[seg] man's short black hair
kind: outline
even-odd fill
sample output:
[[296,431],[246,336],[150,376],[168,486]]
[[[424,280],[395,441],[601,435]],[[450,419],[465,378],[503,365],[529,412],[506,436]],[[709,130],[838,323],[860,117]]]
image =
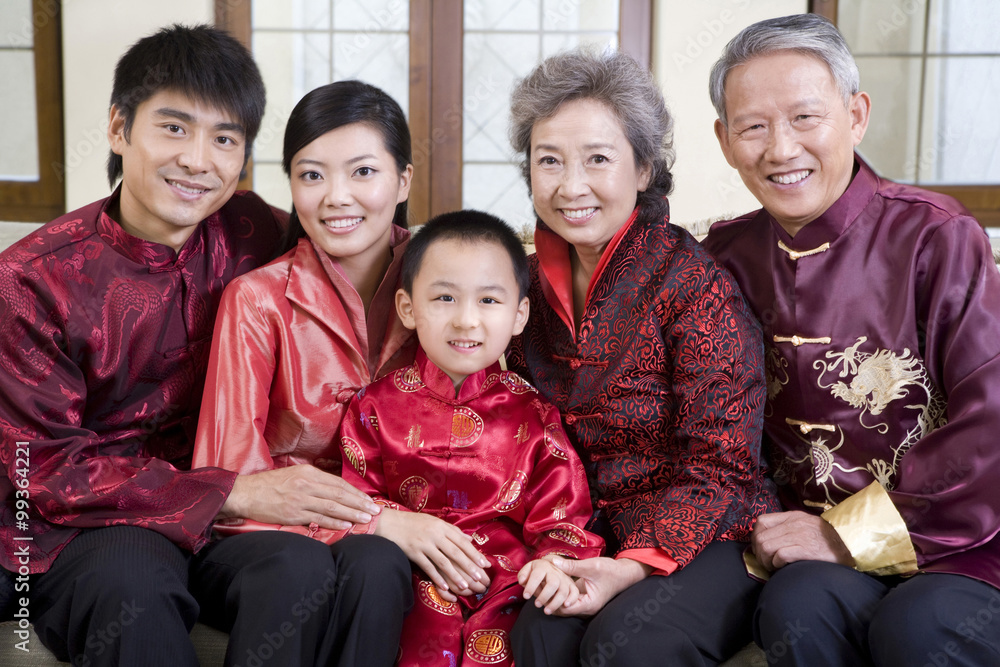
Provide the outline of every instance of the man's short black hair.
[[[250,52],[228,33],[207,25],[185,26],[175,24],[137,41],[119,60],[116,67],[110,104],[116,107],[125,119],[124,138],[128,140],[138,106],[162,90],[173,90],[230,113],[242,127],[245,135],[245,163],[249,158],[253,142],[259,130],[265,107],[265,89],[260,73]],[[123,173],[121,156],[112,152],[109,157],[107,170],[110,186],[114,186]]]
[[527,295],[530,281],[527,257],[522,244],[512,229],[498,217],[478,210],[466,209],[436,216],[419,228],[409,242],[403,256],[402,277],[402,287],[408,293],[412,294],[413,283],[428,248],[437,241],[456,240],[466,243],[494,243],[504,248],[510,257],[521,300]]

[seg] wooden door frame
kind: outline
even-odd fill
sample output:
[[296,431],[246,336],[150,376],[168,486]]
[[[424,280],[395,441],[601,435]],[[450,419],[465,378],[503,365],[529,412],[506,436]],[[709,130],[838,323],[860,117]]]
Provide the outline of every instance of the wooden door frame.
[[65,181],[66,165],[64,156],[61,19],[61,3],[54,0],[33,0],[31,8],[34,59],[38,162],[38,181],[0,181],[0,220],[35,222],[47,222],[65,213]]
[[[918,184],[921,188],[949,195],[963,204],[976,218],[985,227],[1000,227],[1000,184],[994,185],[936,185]],[[818,14],[828,19],[836,25],[838,16],[838,0],[810,0],[808,8],[810,12]]]

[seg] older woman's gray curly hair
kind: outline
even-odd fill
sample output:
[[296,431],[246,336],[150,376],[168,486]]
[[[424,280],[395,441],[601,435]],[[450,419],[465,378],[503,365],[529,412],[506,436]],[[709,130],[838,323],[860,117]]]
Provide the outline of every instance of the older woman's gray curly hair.
[[637,167],[651,167],[651,178],[646,191],[638,193],[638,202],[645,215],[665,216],[667,209],[666,198],[673,186],[670,170],[674,160],[672,136],[673,119],[667,108],[660,90],[650,72],[629,56],[619,51],[596,52],[584,47],[552,56],[541,63],[527,76],[518,82],[512,93],[510,139],[515,152],[522,155],[521,170],[530,191],[530,158],[532,129],[538,121],[553,116],[564,102],[579,99],[592,99],[603,103],[617,117],[632,148]]

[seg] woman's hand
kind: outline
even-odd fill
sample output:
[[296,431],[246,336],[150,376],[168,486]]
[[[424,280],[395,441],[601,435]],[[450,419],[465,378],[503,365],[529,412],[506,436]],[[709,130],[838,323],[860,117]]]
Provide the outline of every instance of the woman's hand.
[[616,595],[645,578],[652,572],[652,567],[627,558],[618,559],[599,557],[581,560],[574,560],[555,557],[552,563],[566,574],[577,579],[576,583],[581,592],[576,602],[564,605],[554,613],[560,616],[578,616],[589,617],[597,613]]
[[229,496],[217,516],[218,519],[237,517],[261,522],[291,526],[307,525],[314,523],[323,528],[336,531],[350,528],[354,524],[367,524],[381,510],[371,498],[337,476],[310,465],[301,464],[237,477]]
[[439,518],[426,514],[402,511],[385,508],[382,512],[374,534],[385,537],[398,545],[412,562],[418,566],[434,584],[444,599],[453,602],[457,600],[456,595],[466,596],[485,591],[491,580],[483,569],[490,566],[489,561],[473,546],[472,539],[458,528]]
[[561,607],[573,604],[580,596],[580,591],[572,577],[561,570],[552,563],[550,557],[545,557],[528,562],[518,573],[518,583],[524,587],[524,599],[535,597],[535,606],[540,608],[544,606],[544,613],[550,615],[558,611]]

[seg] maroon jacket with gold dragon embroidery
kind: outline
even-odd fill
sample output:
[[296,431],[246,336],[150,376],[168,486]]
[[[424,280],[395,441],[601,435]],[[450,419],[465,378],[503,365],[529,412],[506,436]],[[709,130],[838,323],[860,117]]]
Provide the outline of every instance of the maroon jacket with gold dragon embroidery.
[[731,270],[765,327],[769,389],[765,417],[765,451],[772,463],[781,499],[787,508],[830,516],[861,570],[880,574],[949,573],[973,577],[1000,589],[1000,446],[1000,281],[988,237],[970,212],[951,197],[882,179],[856,154],[855,174],[843,196],[791,238],[765,209],[714,225],[704,245]]

